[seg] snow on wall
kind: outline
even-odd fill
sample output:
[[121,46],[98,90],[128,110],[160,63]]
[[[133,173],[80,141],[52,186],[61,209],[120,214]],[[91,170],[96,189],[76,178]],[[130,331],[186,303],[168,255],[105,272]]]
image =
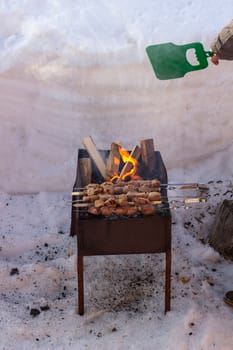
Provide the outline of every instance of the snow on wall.
[[20,0],[0,2],[1,29],[0,34],[0,155],[1,161],[0,174],[1,180],[0,191],[23,192],[69,190],[74,182],[77,149],[82,146],[82,138],[88,135],[92,136],[98,148],[109,148],[112,141],[120,141],[124,147],[131,148],[143,138],[154,138],[156,148],[160,150],[167,166],[170,179],[207,181],[219,177],[232,178],[233,139],[232,102],[233,91],[232,76],[232,62],[222,61],[218,67],[209,64],[207,69],[187,74],[184,78],[164,81],[158,80],[155,76],[145,51],[145,46],[169,41],[179,44],[200,40],[208,51],[211,42],[223,26],[231,20],[232,1],[224,1],[224,7],[216,1],[204,4],[200,1],[170,0],[162,3],[154,0],[138,1],[105,0],[88,2],[69,0],[39,1]]

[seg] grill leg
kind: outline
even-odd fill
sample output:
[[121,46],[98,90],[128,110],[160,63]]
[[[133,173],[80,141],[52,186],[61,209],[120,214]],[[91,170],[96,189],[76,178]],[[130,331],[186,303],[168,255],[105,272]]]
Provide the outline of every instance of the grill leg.
[[165,313],[168,311],[170,311],[170,305],[171,287],[171,249],[169,249],[166,253],[166,268],[165,285]]
[[77,262],[78,283],[78,311],[79,315],[83,315],[84,313],[84,291],[83,274],[83,257],[82,255],[78,255]]

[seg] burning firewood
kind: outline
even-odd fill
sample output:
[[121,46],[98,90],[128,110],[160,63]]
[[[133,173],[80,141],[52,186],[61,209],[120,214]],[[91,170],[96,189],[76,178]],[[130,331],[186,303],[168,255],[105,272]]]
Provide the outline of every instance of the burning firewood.
[[111,146],[108,160],[107,161],[106,174],[107,178],[111,179],[113,176],[117,175],[119,170],[121,157],[119,150],[120,145],[117,143],[112,143]]
[[106,166],[103,159],[102,158],[91,137],[90,136],[83,138],[83,144],[85,147],[88,153],[95,163],[99,171],[104,179],[106,178]]
[[149,174],[154,173],[152,172],[156,170],[156,162],[154,144],[153,139],[148,139],[144,140],[141,140],[140,144],[142,159],[143,162],[145,167],[149,173]]

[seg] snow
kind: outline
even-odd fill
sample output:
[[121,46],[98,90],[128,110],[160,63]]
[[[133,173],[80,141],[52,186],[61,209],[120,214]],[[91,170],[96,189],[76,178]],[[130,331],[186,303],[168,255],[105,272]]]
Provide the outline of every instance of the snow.
[[[223,302],[225,292],[233,289],[232,262],[221,257],[207,242],[221,201],[226,198],[232,199],[233,165],[232,62],[222,61],[218,67],[211,64],[204,70],[187,74],[184,78],[161,82],[155,76],[145,51],[146,46],[169,41],[179,44],[200,40],[207,50],[222,27],[231,20],[232,1],[226,0],[220,7],[217,0],[207,3],[200,0],[155,1],[149,0],[90,0],[86,2],[78,0],[0,0],[0,157],[1,161],[0,174],[0,310],[0,350],[50,349],[63,350],[83,349],[190,350],[232,350],[233,309]],[[92,135],[98,149],[109,149],[111,142],[120,141],[125,148],[131,149],[143,139],[153,137],[156,150],[160,151],[166,165],[170,182],[201,182],[209,185],[211,195],[207,203],[192,206],[188,211],[181,207],[173,211],[172,238],[172,290],[171,311],[164,315],[164,258],[162,254],[85,257],[85,314],[79,317],[77,310],[76,238],[69,236],[72,186],[75,178],[77,151],[82,145],[82,138]]]
[[[211,170],[215,177],[224,176],[228,178],[232,176],[232,139],[233,121],[231,117],[232,103],[232,63],[225,61],[217,67],[211,64],[204,70],[188,73],[184,78],[165,81],[158,80],[155,76],[144,48],[150,45],[169,41],[179,44],[201,41],[207,51],[221,28],[230,21],[229,14],[232,10],[232,1],[225,0],[221,8],[216,0],[204,5],[202,1],[167,0],[166,2],[133,0],[111,0],[91,1],[63,0],[43,1],[19,0],[15,1],[0,1],[0,17],[1,21],[0,42],[0,97],[1,101],[0,118],[1,122],[0,133],[1,144],[6,146],[0,148],[0,158],[4,160],[0,168],[0,190],[4,192],[69,191],[72,185],[78,148],[82,147],[82,139],[91,134],[99,149],[108,149],[112,141],[120,141],[125,148],[131,148],[143,138],[154,138],[156,148],[162,152],[169,172],[179,174],[180,181],[185,181],[199,168],[200,181],[207,181],[211,176],[206,170],[206,163],[215,156],[216,163],[212,162]],[[220,165],[224,157],[224,166]],[[15,173],[19,176],[8,176]]]
[[[0,260],[1,326],[0,330],[1,350],[20,349],[163,349],[206,349],[230,350],[232,346],[232,308],[224,303],[223,298],[226,291],[232,289],[232,263],[222,257],[208,245],[208,235],[213,225],[221,200],[233,197],[231,182],[212,181],[209,185],[210,198],[207,203],[193,204],[188,210],[181,207],[172,212],[172,270],[171,311],[164,315],[164,283],[165,263],[164,254],[152,254],[84,257],[85,311],[83,316],[77,315],[76,237],[69,236],[71,200],[70,194],[65,192],[42,192],[23,195],[1,193],[0,246],[1,251]],[[174,190],[169,192],[171,197],[177,194]],[[32,314],[34,309],[39,310],[38,314]]]

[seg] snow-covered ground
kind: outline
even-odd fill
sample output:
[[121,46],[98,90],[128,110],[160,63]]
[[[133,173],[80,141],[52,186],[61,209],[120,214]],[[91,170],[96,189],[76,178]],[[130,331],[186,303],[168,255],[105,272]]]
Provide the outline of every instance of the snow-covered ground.
[[[209,2],[180,0],[168,0],[164,2],[152,0],[87,0],[25,0],[9,1],[1,0],[0,5],[0,122],[0,161],[0,190],[4,192],[68,191],[72,184],[77,151],[82,145],[82,138],[91,135],[99,149],[109,149],[111,142],[120,141],[127,150],[144,138],[154,138],[155,148],[161,151],[169,172],[178,167],[181,171],[179,181],[187,181],[186,177],[199,167],[207,179],[220,176],[223,171],[232,177],[233,121],[231,117],[233,88],[232,81],[232,62],[224,61],[217,67],[210,63],[207,69],[189,73],[184,78],[162,81],[156,78],[146,53],[146,46],[166,42],[184,44],[195,41],[202,42],[206,51],[223,26],[231,20],[232,0],[225,0],[222,7],[217,0]],[[210,175],[206,169],[206,163],[217,154],[221,160],[213,164]],[[224,160],[223,167],[219,162]]]
[[[1,350],[62,349],[98,349],[175,350],[232,350],[233,309],[224,303],[223,298],[226,291],[233,288],[233,274],[232,263],[224,259],[208,245],[207,238],[215,219],[215,215],[222,200],[226,198],[233,198],[232,186],[229,181],[214,181],[209,184],[210,197],[207,203],[195,204],[189,209],[180,208],[173,212],[172,235],[172,288],[171,311],[164,315],[164,281],[165,263],[163,254],[85,257],[85,313],[82,317],[77,314],[76,238],[69,236],[70,214],[70,193],[49,193],[43,192],[25,195],[13,195],[1,194],[0,199],[1,210],[0,229],[0,325]],[[169,196],[175,196],[173,191]]]

